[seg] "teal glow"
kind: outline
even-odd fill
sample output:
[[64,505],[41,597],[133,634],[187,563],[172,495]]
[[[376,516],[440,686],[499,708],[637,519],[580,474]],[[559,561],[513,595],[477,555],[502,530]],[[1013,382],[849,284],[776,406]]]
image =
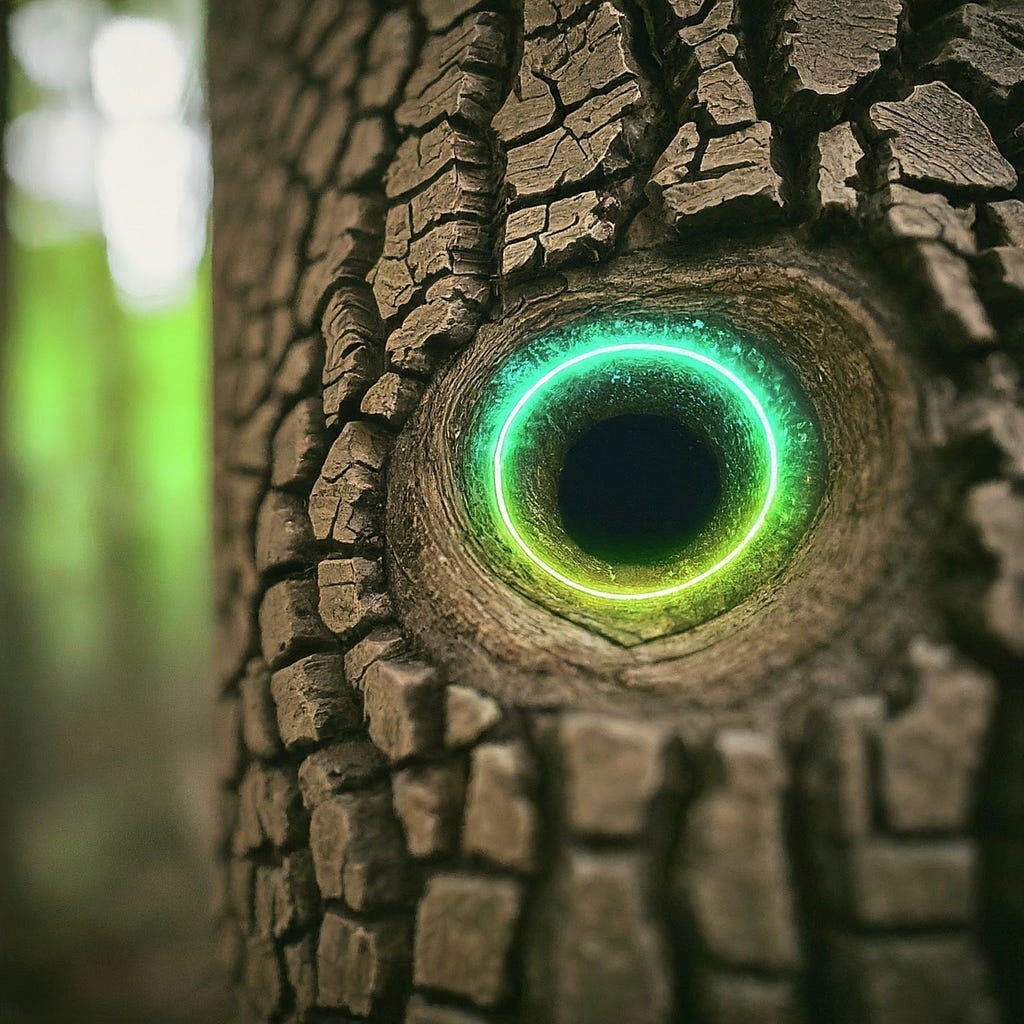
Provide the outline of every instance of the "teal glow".
[[[647,315],[579,321],[537,336],[507,357],[485,382],[468,421],[462,460],[465,507],[473,534],[491,568],[530,598],[554,602],[566,612],[632,618],[658,607],[682,628],[722,613],[783,567],[815,517],[826,480],[825,449],[812,407],[778,348],[710,317]],[[581,548],[565,530],[557,498],[559,473],[569,446],[591,426],[627,412],[673,417],[703,437],[721,469],[722,493],[710,520],[680,547],[642,560],[624,555],[616,563]]]
[[[709,357],[688,349],[668,345],[645,342],[628,342],[596,349],[571,357],[547,372],[522,395],[502,425],[495,448],[493,460],[494,489],[500,516],[509,534],[525,555],[547,574],[566,586],[598,598],[614,600],[641,600],[666,597],[695,585],[713,575],[740,555],[763,526],[778,486],[778,455],[775,437],[764,409],[752,390],[732,371]],[[547,563],[534,552],[522,537],[509,510],[504,488],[503,455],[509,432],[520,413],[551,381],[570,368],[587,361],[624,352],[650,352],[690,360],[707,367],[727,380],[750,406],[760,424],[768,454],[768,477],[762,504],[746,535],[723,557],[707,569],[680,583],[653,590],[632,593],[601,590],[577,582]]]

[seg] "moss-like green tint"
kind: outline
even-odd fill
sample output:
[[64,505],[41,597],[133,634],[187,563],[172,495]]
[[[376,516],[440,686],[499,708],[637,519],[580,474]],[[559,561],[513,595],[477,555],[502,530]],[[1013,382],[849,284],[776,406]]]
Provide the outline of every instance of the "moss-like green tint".
[[[488,382],[472,416],[464,467],[467,510],[495,567],[521,586],[532,584],[592,607],[617,602],[679,602],[720,612],[723,594],[747,592],[782,566],[811,521],[820,500],[825,478],[824,448],[811,407],[783,360],[768,347],[727,326],[693,318],[642,317],[588,320],[538,337],[508,359]],[[718,460],[723,490],[716,510],[701,531],[681,548],[662,552],[660,557],[611,562],[581,549],[562,527],[557,500],[559,474],[569,445],[596,423],[628,412],[673,417],[699,435]]]
[[115,679],[124,673],[111,667],[116,657],[144,659],[151,687],[163,672],[177,672],[187,656],[186,680],[202,669],[208,615],[209,489],[209,274],[205,265],[193,295],[179,307],[143,315],[124,311],[113,292],[102,240],[91,239],[38,250],[14,249],[15,304],[5,365],[2,412],[15,505],[7,527],[19,565],[19,602],[26,620],[44,641],[32,646],[42,675],[55,686],[87,688],[93,675]]

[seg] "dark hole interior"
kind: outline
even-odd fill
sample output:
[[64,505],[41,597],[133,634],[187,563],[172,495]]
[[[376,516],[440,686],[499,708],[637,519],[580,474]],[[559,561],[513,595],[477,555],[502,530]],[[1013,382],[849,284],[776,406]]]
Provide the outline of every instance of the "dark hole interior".
[[641,564],[659,561],[689,544],[712,517],[721,497],[721,475],[718,460],[706,439],[684,423],[665,416],[646,414],[623,414],[595,423],[576,439],[568,450],[559,476],[558,503],[564,530],[583,550],[612,563]]

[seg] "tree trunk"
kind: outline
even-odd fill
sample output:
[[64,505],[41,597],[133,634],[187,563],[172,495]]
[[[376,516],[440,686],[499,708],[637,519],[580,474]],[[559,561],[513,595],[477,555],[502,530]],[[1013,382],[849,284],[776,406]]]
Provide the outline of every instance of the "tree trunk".
[[[526,0],[524,9],[485,0],[427,0],[399,6],[352,0],[212,4],[210,50],[214,160],[219,725],[223,806],[219,929],[244,1020],[572,1024],[689,1021],[985,1022],[1024,1015],[1024,511],[1021,389],[1024,212],[1016,177],[1024,151],[1024,19],[1019,8],[885,0],[833,5],[741,0]],[[659,502],[689,501],[685,529],[715,531],[730,505],[763,491],[750,532],[704,573],[688,568],[703,540],[670,541]],[[569,452],[592,428],[625,429],[635,418],[658,433],[597,442],[582,481],[619,466],[570,511]],[[669,453],[681,429],[708,469]],[[664,447],[668,471],[638,471],[639,460]],[[602,376],[594,353],[619,360]],[[695,487],[714,507],[697,516]]]

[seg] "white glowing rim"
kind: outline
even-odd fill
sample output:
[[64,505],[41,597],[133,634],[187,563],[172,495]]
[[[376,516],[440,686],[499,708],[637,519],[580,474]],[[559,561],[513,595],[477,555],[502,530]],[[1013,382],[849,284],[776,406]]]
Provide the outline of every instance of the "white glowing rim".
[[[764,524],[778,486],[778,459],[776,441],[764,409],[749,387],[732,371],[704,355],[687,349],[657,343],[624,343],[592,350],[570,358],[547,372],[525,392],[508,415],[499,433],[493,460],[494,487],[500,516],[509,534],[525,555],[544,572],[564,585],[593,597],[616,600],[640,600],[667,597],[702,582],[736,558],[747,547]],[[610,592],[593,588],[572,580],[544,561],[529,547],[520,534],[509,513],[503,485],[503,458],[507,436],[518,415],[533,396],[562,372],[589,359],[627,351],[653,352],[676,356],[703,364],[724,378],[738,390],[753,410],[762,427],[769,454],[769,479],[763,504],[749,531],[732,550],[713,566],[688,580],[670,587],[639,593]]]

